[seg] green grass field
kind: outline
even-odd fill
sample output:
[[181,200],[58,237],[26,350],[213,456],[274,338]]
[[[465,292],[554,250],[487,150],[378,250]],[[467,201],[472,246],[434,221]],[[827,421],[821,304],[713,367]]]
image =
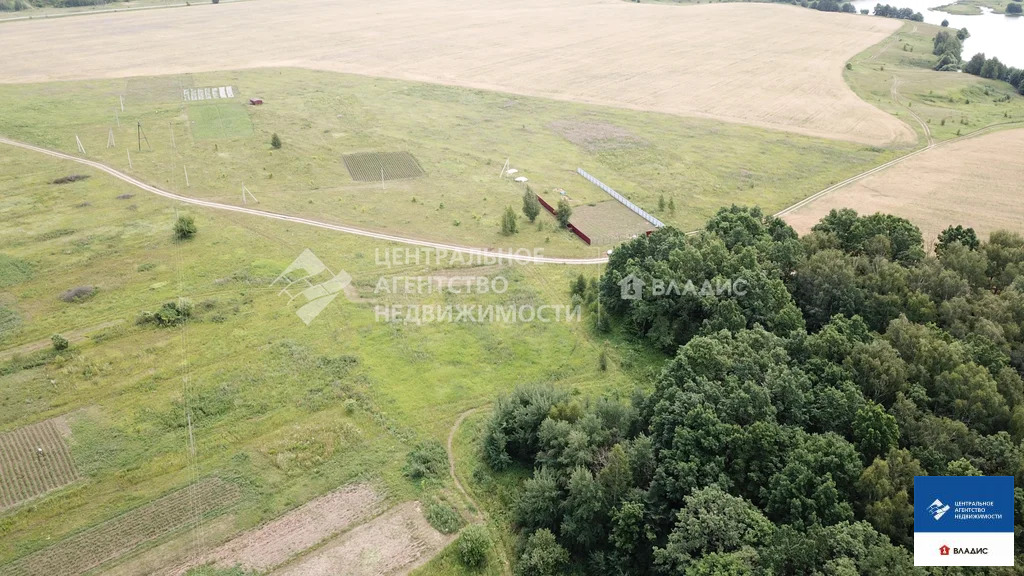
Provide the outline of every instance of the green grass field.
[[977,15],[983,13],[981,7],[991,8],[994,13],[1001,14],[1005,14],[1007,6],[1011,0],[957,0],[956,2],[935,8],[938,10],[952,14],[967,15]]
[[236,98],[230,101],[221,101],[192,103],[186,107],[192,136],[195,141],[208,140],[228,140],[250,136],[253,132],[252,122],[246,109],[246,105],[241,98]]
[[[898,152],[706,120],[589,106],[468,89],[293,69],[273,69],[157,78],[32,85],[0,86],[0,94],[7,106],[0,134],[75,154],[77,133],[89,156],[167,189],[200,198],[240,204],[243,183],[261,201],[259,208],[464,245],[504,248],[541,246],[552,255],[600,254],[606,247],[587,248],[546,214],[511,238],[500,235],[500,215],[507,205],[519,210],[524,186],[498,176],[507,158],[534,190],[554,201],[563,189],[576,206],[607,200],[607,195],[574,173],[581,166],[653,213],[661,196],[675,200],[676,212],[663,211],[656,216],[688,230],[698,227],[720,207],[734,203],[757,204],[772,212],[895,156]],[[341,156],[360,152],[410,152],[428,176],[401,182],[352,182]],[[183,103],[180,87],[235,86],[235,100]],[[140,121],[151,146],[138,151],[136,130]],[[271,133],[279,134],[284,146],[278,151],[270,148]],[[266,101],[262,107],[245,106],[245,100],[258,95]],[[109,130],[114,129],[117,146],[107,149]],[[120,95],[125,94],[125,112],[120,112]],[[128,147],[134,168],[128,169]],[[185,168],[191,187],[185,187]]]
[[992,125],[1014,122],[1024,122],[1024,96],[1019,95],[1008,83],[955,72],[937,72],[932,69],[938,57],[932,55],[933,39],[941,27],[920,23],[907,23],[892,37],[858,55],[851,60],[852,68],[844,72],[848,84],[862,98],[878,107],[899,117],[916,130],[923,140],[925,135],[922,121],[936,141],[942,141]]
[[[0,350],[49,339],[49,335],[121,320],[74,343],[69,351],[57,353],[49,348],[0,361],[0,420],[3,431],[67,413],[74,434],[71,446],[83,480],[0,517],[0,565],[187,485],[193,475],[222,477],[243,487],[243,500],[209,529],[209,540],[220,541],[339,486],[359,480],[372,482],[394,503],[448,490],[446,479],[420,487],[401,476],[405,455],[415,442],[431,438],[443,442],[457,415],[522,382],[550,381],[602,390],[623,387],[634,377],[615,365],[601,373],[596,362],[601,342],[585,323],[395,325],[377,321],[372,303],[339,298],[307,328],[270,283],[303,249],[310,248],[334,269],[345,268],[363,299],[387,303],[567,303],[569,280],[582,271],[595,276],[597,268],[518,266],[457,273],[507,277],[510,288],[505,295],[376,296],[372,290],[380,276],[456,273],[413,264],[381,270],[374,251],[388,245],[286,224],[180,206],[99,174],[73,184],[55,185],[50,181],[74,173],[91,173],[77,165],[7,148],[0,158],[0,263],[4,270],[0,304],[16,321],[0,335]],[[162,328],[134,323],[137,317],[183,295],[195,303],[195,319],[182,326]],[[200,232],[191,241],[174,241],[170,227],[179,211],[194,214]],[[195,411],[196,470],[187,467],[185,403]],[[65,289],[86,285],[98,288],[91,299],[71,304],[57,298]],[[190,546],[191,536],[177,533],[166,547],[180,552]]]

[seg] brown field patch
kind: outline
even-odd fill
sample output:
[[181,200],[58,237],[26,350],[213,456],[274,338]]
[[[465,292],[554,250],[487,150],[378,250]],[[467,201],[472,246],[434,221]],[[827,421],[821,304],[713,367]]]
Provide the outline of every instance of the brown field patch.
[[178,490],[115,518],[94,526],[0,568],[0,574],[7,576],[75,576],[89,571],[104,563],[128,553],[143,543],[160,538],[181,529],[194,526],[194,520],[228,507],[242,497],[239,489],[234,485],[217,478],[209,478],[189,487]]
[[654,228],[651,224],[615,200],[610,199],[593,205],[586,205],[575,207],[572,214],[571,222],[591,238],[592,243],[596,245],[607,245],[617,243],[643,233]]
[[[381,496],[368,485],[359,484],[349,486],[315,499],[256,529],[241,535],[216,549],[201,560],[200,564],[213,564],[226,568],[239,565],[246,570],[265,572],[284,563],[297,554],[367,519],[380,512]],[[188,568],[184,567],[174,573],[183,574]]]
[[0,513],[32,499],[72,483],[78,478],[78,473],[65,440],[71,435],[64,418],[55,418],[0,434]]
[[881,145],[917,140],[910,126],[858,98],[842,79],[843,64],[851,57],[886,38],[903,24],[898,20],[814,11],[792,6],[745,3],[727,3],[681,7],[607,0],[520,0],[512,4],[481,0],[392,0],[387,3],[296,0],[287,3],[259,2],[196,5],[189,8],[19,22],[3,25],[5,58],[0,63],[0,83],[123,77],[278,66],[294,66],[421,81],[717,119]]
[[852,208],[862,214],[881,212],[905,217],[921,228],[927,247],[933,245],[939,232],[951,225],[960,224],[974,228],[982,236],[986,237],[993,230],[1002,229],[1024,232],[1024,207],[1020,192],[1024,183],[1024,164],[1021,160],[1021,152],[1024,148],[1024,130],[1018,129],[980,136],[932,149],[884,171],[870,176],[812,202],[784,216],[785,220],[803,235],[833,208]]
[[646,145],[646,141],[637,136],[627,129],[616,125],[602,122],[586,121],[572,121],[566,120],[551,123],[550,128],[570,142],[588,151],[593,152],[604,150]]
[[436,531],[424,519],[418,502],[408,502],[399,505],[373,520],[360,526],[328,543],[324,547],[288,566],[274,572],[274,576],[334,576],[340,574],[348,576],[368,576],[405,574],[424,563],[453,539]]

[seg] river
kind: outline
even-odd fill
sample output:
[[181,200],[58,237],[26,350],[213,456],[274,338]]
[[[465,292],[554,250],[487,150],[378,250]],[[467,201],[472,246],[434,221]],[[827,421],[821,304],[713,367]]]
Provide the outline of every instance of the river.
[[989,8],[982,8],[984,13],[980,15],[954,15],[932,9],[954,0],[870,0],[858,0],[852,2],[858,11],[865,8],[872,11],[877,3],[888,4],[901,8],[909,8],[922,14],[925,22],[938,25],[944,20],[948,20],[950,28],[967,28],[971,35],[964,44],[963,57],[966,62],[976,53],[983,52],[989,57],[996,56],[1007,65],[1024,68],[1024,17],[999,14],[993,13]]

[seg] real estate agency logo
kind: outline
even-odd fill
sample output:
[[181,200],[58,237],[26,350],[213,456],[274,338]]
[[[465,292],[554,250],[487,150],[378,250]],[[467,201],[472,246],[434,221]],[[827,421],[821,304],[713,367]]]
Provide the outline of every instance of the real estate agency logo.
[[952,548],[945,544],[939,547],[939,556],[948,556],[952,555],[956,556],[963,555],[979,555],[983,556],[989,553],[988,547],[961,548],[955,547]]

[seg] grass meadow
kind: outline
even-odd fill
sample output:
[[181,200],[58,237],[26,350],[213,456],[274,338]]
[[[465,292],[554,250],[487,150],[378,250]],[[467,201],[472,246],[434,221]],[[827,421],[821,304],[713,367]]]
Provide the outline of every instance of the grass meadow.
[[[955,72],[937,72],[932,69],[937,59],[932,53],[934,36],[943,28],[923,23],[908,23],[890,38],[851,59],[852,68],[844,72],[848,84],[863,99],[900,118],[916,130],[924,143],[926,134],[914,114],[928,127],[935,141],[947,140],[994,124],[1024,122],[1024,98],[1008,83]],[[973,54],[964,54],[969,59]]]
[[[244,488],[242,502],[207,525],[205,544],[213,544],[354,480],[371,482],[393,503],[449,491],[446,478],[417,486],[400,471],[411,445],[426,440],[444,441],[457,415],[520,383],[549,381],[598,390],[618,390],[657,362],[650,358],[635,358],[627,371],[615,362],[603,373],[597,365],[603,342],[586,323],[468,324],[389,324],[376,321],[374,303],[568,303],[568,282],[581,272],[595,276],[599,268],[522,266],[448,269],[415,263],[382,269],[374,252],[389,245],[287,224],[181,206],[98,173],[68,185],[50,184],[57,178],[86,171],[74,164],[10,148],[0,158],[0,279],[0,308],[9,320],[0,333],[0,350],[49,339],[51,335],[107,324],[59,353],[48,347],[0,361],[0,419],[4,431],[63,414],[72,428],[71,450],[82,478],[74,484],[0,516],[0,566],[184,486],[194,477],[220,476]],[[270,282],[306,247],[332,267],[351,273],[358,297],[336,299],[308,328]],[[380,276],[457,274],[507,277],[509,289],[504,295],[398,295],[373,292]],[[163,328],[135,323],[139,315],[181,297],[189,298],[195,305],[194,319],[181,326]],[[191,241],[175,241],[170,227],[180,212],[194,215],[199,232]],[[176,534],[159,549],[169,557],[189,554],[193,535]],[[193,412],[197,460],[189,467],[185,407]],[[78,286],[95,286],[95,295],[83,301],[65,303],[58,295]]]
[[[118,80],[0,86],[0,96],[6,103],[0,134],[75,154],[77,134],[90,157],[177,193],[241,205],[243,184],[257,197],[262,209],[465,245],[503,248],[543,246],[550,255],[593,255],[611,246],[587,247],[544,214],[532,225],[523,221],[516,237],[500,234],[500,215],[507,205],[519,210],[524,186],[498,176],[507,158],[534,190],[554,203],[563,191],[575,207],[607,201],[607,195],[574,173],[581,166],[663,220],[685,229],[697,228],[722,205],[758,204],[771,212],[896,156],[901,152],[708,120],[584,105],[454,87],[294,69],[273,69]],[[353,182],[341,159],[346,153],[410,151],[427,176],[389,182]],[[183,89],[233,85],[235,99],[183,102]],[[271,134],[278,133],[284,145],[277,151],[270,147]],[[138,122],[150,144],[138,150]],[[675,210],[657,210],[661,197],[674,202]],[[263,106],[246,106],[250,97],[264,98]],[[112,129],[116,146],[106,147]]]

